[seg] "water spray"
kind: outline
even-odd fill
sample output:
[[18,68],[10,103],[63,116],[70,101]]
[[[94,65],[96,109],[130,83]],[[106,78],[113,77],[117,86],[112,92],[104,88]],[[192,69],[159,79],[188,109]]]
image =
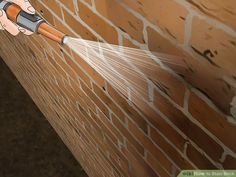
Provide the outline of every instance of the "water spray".
[[[128,89],[130,90],[137,91],[141,95],[146,95],[146,90],[141,86],[146,84],[146,77],[138,77],[142,75],[134,68],[141,68],[154,80],[156,79],[160,65],[157,65],[156,62],[150,59],[149,52],[145,50],[109,44],[100,42],[92,41],[85,40],[81,38],[72,38],[61,32],[56,29],[48,24],[44,19],[37,14],[29,14],[25,12],[17,5],[13,3],[4,0],[0,0],[0,9],[2,9],[6,12],[8,19],[20,26],[28,30],[37,34],[40,34],[62,45],[66,45],[70,48],[93,68],[118,90],[122,93],[126,93]],[[151,53],[154,55],[162,62],[169,65],[167,66],[183,67],[182,60],[179,58],[164,54],[156,53]],[[129,65],[128,63],[132,63],[133,66]]]
[[0,0],[0,9],[2,9],[6,12],[8,19],[20,26],[28,30],[37,34],[40,34],[59,43],[59,44],[63,45],[66,35],[51,26],[41,17],[37,14],[29,14],[25,12],[17,5],[11,2],[6,1],[4,0]]

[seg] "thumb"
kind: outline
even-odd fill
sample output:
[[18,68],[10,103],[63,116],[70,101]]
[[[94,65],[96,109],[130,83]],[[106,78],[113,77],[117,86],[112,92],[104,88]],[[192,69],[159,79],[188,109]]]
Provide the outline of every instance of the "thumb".
[[[4,27],[2,22],[1,21],[1,20],[0,21],[0,30],[4,30]],[[4,10],[0,10],[0,18],[1,19],[1,17],[2,17],[4,12],[2,11]]]
[[28,13],[31,14],[35,14],[35,10],[28,0],[12,0],[10,1],[20,6],[22,9],[23,10]]
[[11,34],[15,36],[19,33],[19,31],[16,25],[13,23],[8,19],[6,14],[5,11],[1,10],[0,11],[0,24],[1,28],[5,29]]
[[26,28],[23,28],[19,26],[18,25],[18,30],[24,34],[27,35],[32,35],[34,33],[30,31],[25,29]]

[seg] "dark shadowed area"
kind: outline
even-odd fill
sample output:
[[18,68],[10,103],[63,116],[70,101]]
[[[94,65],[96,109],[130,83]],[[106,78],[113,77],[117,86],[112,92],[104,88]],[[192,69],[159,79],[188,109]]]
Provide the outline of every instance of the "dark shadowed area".
[[87,177],[84,171],[58,136],[45,118],[33,102],[29,96],[14,76],[1,58],[0,59],[0,177]]

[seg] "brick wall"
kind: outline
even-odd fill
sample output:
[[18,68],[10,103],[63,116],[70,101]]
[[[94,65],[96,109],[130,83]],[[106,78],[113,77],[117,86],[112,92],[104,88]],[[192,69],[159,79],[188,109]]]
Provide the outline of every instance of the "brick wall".
[[127,62],[130,68],[135,68],[135,74],[132,79],[136,83],[142,83],[142,95],[127,88],[127,92],[121,92],[115,88],[74,52],[66,47],[61,47],[55,43],[37,35],[29,37],[21,35],[14,38],[5,32],[0,33],[1,55],[27,91],[60,136],[90,176],[175,176],[182,169],[211,169],[220,168],[231,169],[236,167],[236,143],[235,139],[236,127],[236,99],[235,95],[236,87],[236,14],[236,0],[230,0],[139,0],[32,0],[33,5],[52,25],[70,35],[90,40],[100,41],[174,55],[179,57],[172,57],[162,62],[152,52],[148,53],[149,58],[145,58],[147,66],[143,67],[134,61]]

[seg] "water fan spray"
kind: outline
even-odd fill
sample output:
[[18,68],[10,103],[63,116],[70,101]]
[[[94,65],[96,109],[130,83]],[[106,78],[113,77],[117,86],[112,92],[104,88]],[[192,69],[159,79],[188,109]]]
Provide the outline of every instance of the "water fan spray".
[[[18,25],[24,28],[37,34],[41,34],[46,37],[52,40],[57,42],[62,45],[65,44],[81,57],[85,61],[100,74],[110,83],[118,90],[122,93],[126,93],[128,90],[132,90],[136,92],[141,95],[146,95],[146,89],[143,89],[143,85],[147,82],[147,78],[141,76],[139,72],[134,68],[141,68],[146,74],[150,76],[152,80],[155,80],[159,73],[159,67],[162,67],[150,58],[149,51],[121,46],[114,45],[93,41],[85,40],[81,38],[72,38],[59,31],[48,24],[46,22],[43,18],[36,14],[32,15],[25,12],[17,5],[13,3],[4,0],[0,0],[0,9],[4,9],[9,19]],[[166,63],[168,66],[181,67],[185,66],[180,58],[164,54],[158,53],[152,53],[152,55],[155,55],[161,63]]]
[[8,19],[20,26],[32,32],[36,33],[41,34],[46,37],[55,41],[62,45],[64,44],[64,40],[66,36],[65,34],[59,31],[48,24],[46,22],[43,18],[36,14],[29,14],[23,11],[19,6],[15,4],[4,0],[0,0],[0,9],[2,9],[6,12]]

